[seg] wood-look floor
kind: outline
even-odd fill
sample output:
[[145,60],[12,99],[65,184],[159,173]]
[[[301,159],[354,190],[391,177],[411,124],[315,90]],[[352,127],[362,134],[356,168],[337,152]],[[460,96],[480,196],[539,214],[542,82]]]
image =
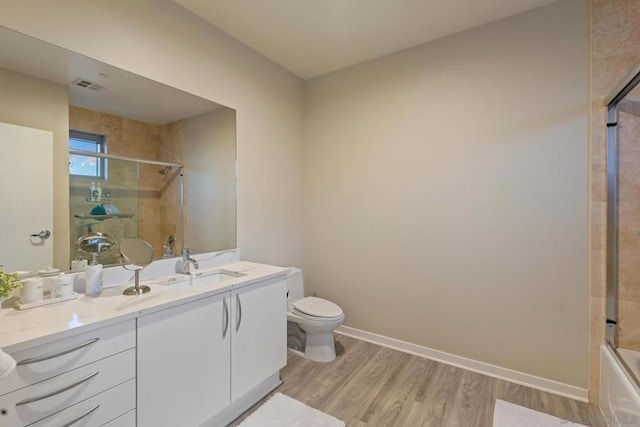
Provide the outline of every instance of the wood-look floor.
[[[341,335],[336,335],[337,359],[329,363],[318,363],[309,361],[289,352],[288,365],[281,371],[282,385],[272,393],[280,392],[345,421],[348,427],[379,426],[403,426],[492,427],[493,413],[496,398],[572,421],[595,427],[606,426],[599,409],[593,405],[554,395],[425,359]],[[263,402],[260,402],[231,425],[235,426]]]

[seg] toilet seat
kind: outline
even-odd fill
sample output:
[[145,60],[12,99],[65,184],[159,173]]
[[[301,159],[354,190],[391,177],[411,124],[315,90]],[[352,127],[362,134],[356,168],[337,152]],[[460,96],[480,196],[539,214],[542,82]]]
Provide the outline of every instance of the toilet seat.
[[332,321],[345,316],[342,310],[337,304],[330,301],[315,297],[307,297],[293,303],[293,312],[303,318],[320,321]]

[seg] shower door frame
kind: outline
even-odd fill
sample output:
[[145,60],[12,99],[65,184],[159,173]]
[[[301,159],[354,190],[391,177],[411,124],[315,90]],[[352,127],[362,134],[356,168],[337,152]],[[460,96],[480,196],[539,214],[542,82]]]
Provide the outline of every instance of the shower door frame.
[[168,162],[162,161],[145,159],[122,155],[87,151],[73,149],[69,149],[67,153],[91,157],[106,159],[112,159],[133,162],[140,164],[147,164],[165,167],[173,167],[177,168],[179,176],[179,193],[180,215],[181,220],[180,225],[181,237],[180,248],[185,248],[185,206],[184,173],[184,166],[179,163]]
[[607,142],[606,146],[607,212],[606,217],[607,245],[606,249],[607,262],[606,273],[607,279],[606,302],[606,342],[634,382],[635,388],[640,391],[640,379],[636,377],[625,361],[617,351],[618,345],[618,261],[618,205],[619,187],[618,183],[619,165],[619,156],[618,147],[619,143],[618,126],[618,103],[640,83],[640,63],[619,84],[605,103],[607,109],[606,132]]

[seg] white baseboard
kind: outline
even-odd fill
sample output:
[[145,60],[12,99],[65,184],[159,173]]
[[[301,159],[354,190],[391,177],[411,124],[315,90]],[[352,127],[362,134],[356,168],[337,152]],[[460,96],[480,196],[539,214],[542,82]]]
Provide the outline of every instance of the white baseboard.
[[389,348],[457,367],[535,389],[574,399],[583,402],[588,402],[588,390],[513,370],[459,356],[422,346],[410,343],[346,326],[340,326],[334,332]]

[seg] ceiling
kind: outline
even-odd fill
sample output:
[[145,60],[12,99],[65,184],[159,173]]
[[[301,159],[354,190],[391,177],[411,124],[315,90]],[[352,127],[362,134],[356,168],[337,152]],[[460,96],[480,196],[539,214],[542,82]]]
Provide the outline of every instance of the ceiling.
[[305,80],[397,51],[418,45],[557,1],[555,0],[268,0],[174,0],[174,1]]
[[[75,53],[8,29],[0,27],[0,68],[4,68],[50,81],[69,87],[69,101],[71,105],[112,114],[148,123],[160,125],[207,112],[220,107],[220,105],[207,100]],[[103,90],[97,91],[70,84],[78,78],[89,80],[103,87]]]

